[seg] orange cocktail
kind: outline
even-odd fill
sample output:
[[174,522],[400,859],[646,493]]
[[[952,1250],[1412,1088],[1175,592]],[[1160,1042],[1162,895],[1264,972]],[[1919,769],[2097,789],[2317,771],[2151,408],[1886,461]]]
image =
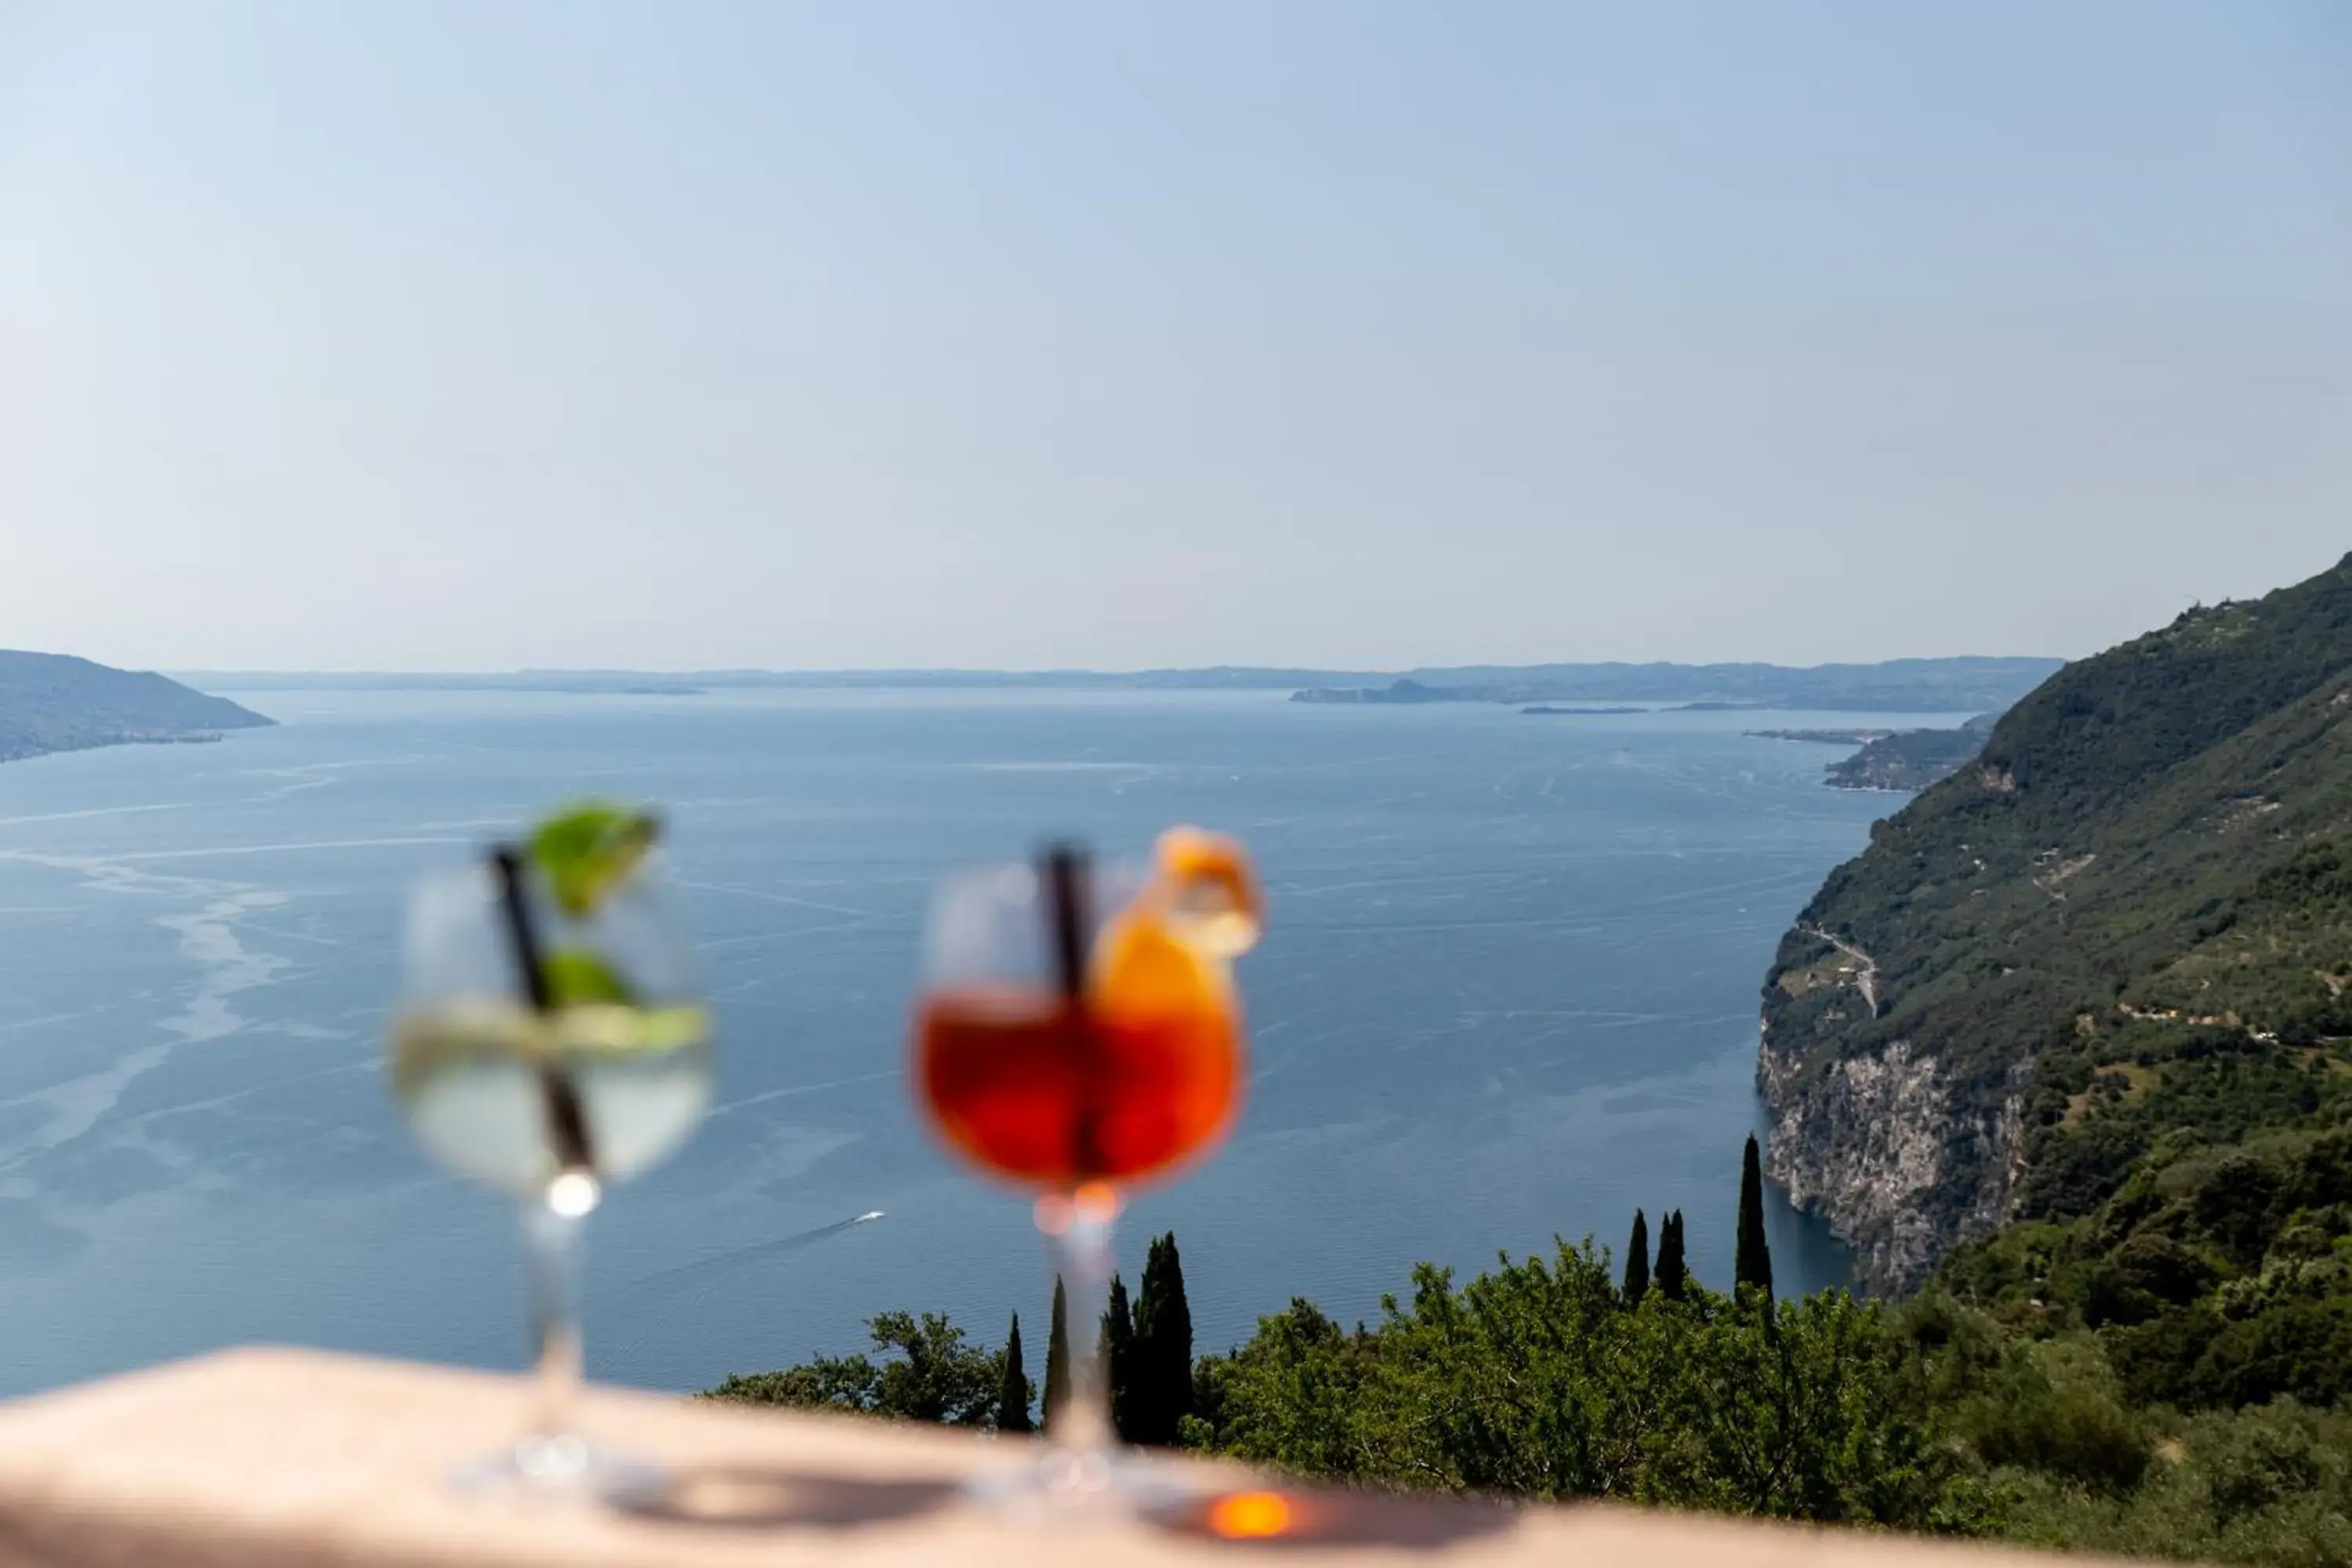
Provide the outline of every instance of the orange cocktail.
[[1125,1184],[1162,1173],[1211,1143],[1229,1122],[1238,1101],[1241,1030],[1235,1007],[1213,1003],[1125,1016],[1048,994],[975,986],[941,991],[924,1001],[918,1021],[920,1094],[945,1141],[976,1165],[1024,1185],[1056,1192],[1097,1180]]
[[1230,962],[1255,942],[1262,910],[1246,858],[1234,841],[1186,828],[1162,835],[1149,869],[1126,879],[1098,870],[1076,849],[1055,848],[1033,868],[1001,867],[971,873],[944,884],[930,925],[925,991],[914,1018],[912,1078],[919,1103],[948,1145],[978,1168],[1038,1194],[1037,1215],[1073,1295],[1070,1394],[1047,1418],[1057,1446],[1011,1492],[1087,1499],[1142,1489],[1131,1464],[1111,1459],[1094,1355],[1086,1347],[1110,1271],[1108,1234],[1119,1188],[1164,1174],[1211,1148],[1234,1118],[1243,1076],[1243,1022]]

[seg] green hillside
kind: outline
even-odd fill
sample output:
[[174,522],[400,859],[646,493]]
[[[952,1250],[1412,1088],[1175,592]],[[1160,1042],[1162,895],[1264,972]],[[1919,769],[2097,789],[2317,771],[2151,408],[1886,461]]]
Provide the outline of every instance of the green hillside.
[[68,656],[0,649],[0,761],[117,743],[188,739],[233,729],[266,725],[273,721],[223,698],[209,696],[154,673],[127,671]]
[[2326,1120],[2337,1100],[2341,1037],[2352,1036],[2352,556],[2326,574],[2257,601],[2196,609],[2165,628],[2067,668],[2004,716],[1978,761],[1875,829],[1871,848],[1833,874],[1783,942],[1765,991],[1771,1091],[1788,1146],[1774,1160],[1804,1187],[1811,1134],[1835,1123],[1861,1062],[1905,1060],[1923,1082],[1914,1167],[1937,1178],[1906,1195],[1923,1224],[1892,1240],[1887,1194],[1822,1181],[1806,1195],[1831,1213],[1877,1211],[1855,1230],[1882,1284],[1916,1281],[1944,1248],[2008,1218],[2058,1219],[2092,1215],[2168,1150],[2215,1145]]

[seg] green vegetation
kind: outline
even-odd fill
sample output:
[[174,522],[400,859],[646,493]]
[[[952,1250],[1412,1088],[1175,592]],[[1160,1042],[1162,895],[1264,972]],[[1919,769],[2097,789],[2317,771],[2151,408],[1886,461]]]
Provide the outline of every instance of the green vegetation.
[[1650,1287],[1651,1274],[1648,1252],[1648,1230],[1645,1212],[1637,1208],[1629,1238],[1621,1290],[1623,1298],[1629,1307],[1638,1308]]
[[[2221,1145],[2315,1114],[2352,1026],[2345,989],[2352,955],[2352,556],[2327,574],[2256,602],[2190,610],[2168,627],[2065,668],[2002,717],[1979,760],[1875,827],[1869,851],[1835,871],[1783,942],[1765,990],[1776,1172],[1794,1175],[1873,1260],[1876,1283],[1899,1288],[1920,1282],[1945,1247],[1986,1233],[2007,1214],[2048,1219],[2087,1218],[2172,1131]],[[1932,1065],[1942,1106],[1922,1138],[1937,1176],[1897,1205],[1836,1177],[1843,1068],[1899,1046]],[[1900,1211],[1927,1222],[1898,1235],[1890,1216]]]
[[1660,1294],[1667,1300],[1680,1301],[1687,1297],[1688,1280],[1684,1236],[1685,1227],[1681,1211],[1675,1210],[1662,1219],[1660,1242],[1653,1279]]
[[[2168,1130],[2133,1165],[2122,1186],[2087,1215],[2021,1222],[1952,1254],[1940,1274],[1944,1287],[2021,1337],[2074,1338],[2098,1348],[2132,1401],[2193,1410],[2228,1410],[2284,1397],[2326,1407],[2352,1396],[2352,1134],[2343,1089],[2286,1062],[2241,1062],[2225,1054],[2201,1060],[2223,1115],[2305,1090],[2320,1099],[2320,1112],[2240,1138],[2201,1138],[2184,1126]],[[2144,1124],[2147,1117],[2136,1107],[2122,1119]]]
[[1108,1304],[1101,1318],[1097,1344],[1102,1365],[1104,1385],[1108,1392],[1114,1426],[1123,1435],[1132,1431],[1136,1423],[1133,1396],[1133,1331],[1128,1293],[1122,1279],[1115,1273],[1109,1287]]
[[1763,1217],[1762,1182],[1758,1142],[1752,1134],[1746,1140],[1736,1233],[1735,1293],[1755,1289],[1769,1299],[1773,1291],[1771,1266]]
[[1131,1442],[1165,1447],[1178,1442],[1185,1419],[1193,1414],[1193,1334],[1180,1256],[1172,1231],[1152,1240],[1135,1305],[1133,1346],[1127,1381],[1127,1413],[1120,1427]]
[[1541,1499],[1592,1497],[1815,1520],[1901,1525],[1931,1523],[1945,1468],[1918,1425],[1897,1405],[1890,1381],[1876,1374],[1885,1339],[1881,1312],[1836,1291],[1773,1307],[1753,1293],[1738,1302],[1694,1288],[1678,1302],[1655,1290],[1629,1309],[1612,1282],[1609,1259],[1588,1245],[1498,1268],[1462,1286],[1433,1267],[1416,1269],[1410,1301],[1385,1300],[1379,1323],[1346,1330],[1303,1300],[1264,1321],[1248,1345],[1199,1365],[1194,1434],[1200,1445],[1253,1461],[1360,1484],[1417,1489],[1496,1490]]
[[1005,1378],[1004,1355],[970,1344],[962,1329],[940,1314],[879,1313],[867,1325],[874,1348],[896,1359],[877,1359],[863,1353],[839,1358],[822,1358],[781,1371],[732,1376],[709,1393],[711,1397],[733,1402],[832,1409],[962,1426],[994,1426]]
[[1023,1435],[1035,1429],[1032,1411],[1033,1390],[1026,1374],[1018,1313],[1013,1315],[1006,1345],[1001,1358],[999,1394],[992,1424],[997,1430]]
[[[1110,1393],[1128,1441],[1175,1443],[1335,1483],[1393,1489],[1499,1492],[1546,1500],[1601,1497],[1654,1505],[2294,1568],[2352,1563],[2352,1417],[2266,1388],[2260,1403],[2147,1403],[2137,1390],[2136,1344],[2114,1321],[2023,1293],[2053,1279],[2068,1302],[2115,1299],[2091,1261],[2054,1265],[2050,1226],[1956,1258],[1937,1286],[1895,1306],[1858,1300],[1839,1289],[1777,1302],[1753,1284],[1727,1298],[1684,1279],[1679,1294],[1619,1288],[1607,1253],[1562,1243],[1551,1258],[1508,1259],[1465,1284],[1426,1264],[1413,1271],[1409,1300],[1384,1299],[1379,1321],[1346,1328],[1302,1299],[1265,1319],[1244,1346],[1189,1362],[1188,1409],[1171,1432],[1148,1431],[1150,1324],[1190,1318],[1173,1267],[1147,1270],[1129,1344]],[[727,1380],[710,1396],[1025,1431],[1029,1418],[1015,1330],[1004,1352],[979,1351],[943,1318],[898,1312],[872,1321],[881,1363],[862,1355]],[[2306,1375],[2344,1377],[2345,1357],[2320,1343],[2299,1363]],[[2164,1282],[2165,1268],[2141,1258],[2136,1279]],[[1152,1256],[1174,1261],[1173,1236],[1154,1241]]]

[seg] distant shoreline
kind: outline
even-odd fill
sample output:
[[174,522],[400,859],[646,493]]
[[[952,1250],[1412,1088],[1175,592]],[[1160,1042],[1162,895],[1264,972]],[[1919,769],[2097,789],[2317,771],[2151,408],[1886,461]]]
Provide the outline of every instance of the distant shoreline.
[[290,671],[180,671],[176,679],[205,691],[317,690],[508,691],[615,695],[683,695],[736,689],[901,690],[1140,690],[1284,692],[1303,703],[1371,704],[1484,702],[1602,708],[1667,706],[1690,710],[1794,710],[1940,713],[2005,708],[2062,666],[2056,658],[1968,657],[1796,667],[1753,663],[1705,665],[1612,663],[1445,667],[1391,672],[1236,666],[1115,671],[1084,669],[1013,670],[935,668],[798,671],[748,669],[673,671],[526,669],[504,672]]
[[1749,737],[1857,748],[1888,737],[1896,732],[1887,729],[1863,728],[1859,729],[1757,730],[1742,731]]
[[222,742],[227,738],[222,731],[193,731],[177,733],[130,734],[60,741],[57,742],[0,747],[0,763],[32,760],[40,757],[129,745],[203,744]]
[[1588,707],[1538,705],[1520,708],[1519,711],[1525,715],[1546,716],[1612,716],[1647,713],[1654,710],[1634,706],[1591,706]]

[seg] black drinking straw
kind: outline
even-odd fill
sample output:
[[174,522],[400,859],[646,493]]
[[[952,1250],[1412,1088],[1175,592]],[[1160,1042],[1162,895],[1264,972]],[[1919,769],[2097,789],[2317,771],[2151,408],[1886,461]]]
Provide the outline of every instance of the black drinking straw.
[[[511,847],[499,845],[490,855],[499,882],[499,898],[513,956],[532,1010],[542,1016],[553,1011],[553,1003],[542,961],[538,934],[526,900],[521,856]],[[594,1162],[583,1109],[576,1086],[560,1060],[543,1060],[538,1068],[548,1133],[561,1171],[567,1173],[593,1173]]]
[[[1086,1012],[1085,988],[1089,925],[1087,894],[1087,855],[1084,848],[1066,841],[1049,846],[1041,858],[1046,917],[1057,985],[1070,1014],[1067,1037],[1073,1056],[1083,1058],[1095,1048]],[[1076,1097],[1072,1127],[1073,1163],[1082,1174],[1091,1174],[1101,1166],[1097,1128],[1099,1112],[1094,1102],[1094,1076],[1087,1060],[1073,1061]]]
[[1066,843],[1051,845],[1042,857],[1047,914],[1057,984],[1065,999],[1076,1004],[1084,999],[1087,919],[1084,878],[1087,857],[1084,848]]

